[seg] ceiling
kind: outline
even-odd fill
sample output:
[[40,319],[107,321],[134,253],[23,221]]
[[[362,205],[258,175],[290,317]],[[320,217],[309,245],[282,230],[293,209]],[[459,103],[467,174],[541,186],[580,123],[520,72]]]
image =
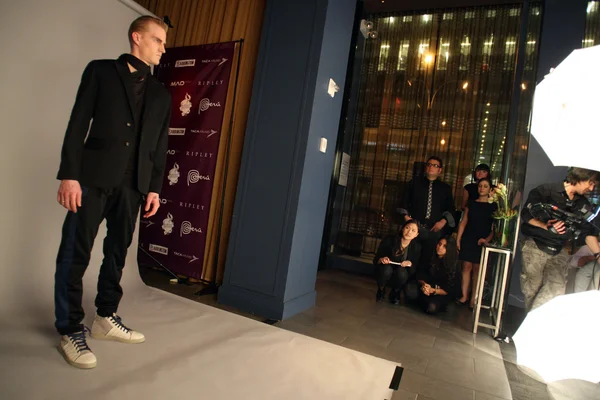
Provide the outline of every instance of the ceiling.
[[391,12],[424,10],[438,8],[468,7],[471,6],[485,6],[509,4],[518,4],[523,3],[523,0],[382,0],[363,0],[365,13],[370,14]]

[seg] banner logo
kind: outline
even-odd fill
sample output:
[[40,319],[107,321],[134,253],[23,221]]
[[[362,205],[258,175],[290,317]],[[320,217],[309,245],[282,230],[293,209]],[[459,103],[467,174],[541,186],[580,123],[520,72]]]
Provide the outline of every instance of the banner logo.
[[147,228],[151,226],[155,223],[149,220],[141,220],[141,223],[147,226],[145,227]]
[[161,198],[160,201],[161,204],[167,204],[168,200],[164,198]]
[[199,228],[194,228],[191,223],[192,222],[186,221],[184,221],[181,225],[180,233],[180,237],[183,237],[183,235],[187,235],[193,232],[200,233],[203,231]]
[[168,235],[172,233],[174,225],[172,213],[168,213],[166,218],[163,221],[162,228],[164,232],[164,235]]
[[195,66],[196,59],[187,59],[185,60],[177,60],[175,64],[176,69],[177,68],[182,67],[188,67]]
[[205,98],[201,100],[200,103],[198,114],[199,114],[204,111],[206,111],[211,107],[221,107],[221,106],[220,102],[215,103],[211,103],[210,100],[211,99]]
[[212,59],[206,59],[202,60],[202,63],[218,63],[218,67],[222,65],[230,59],[224,58]]
[[181,101],[180,106],[180,110],[182,114],[182,116],[185,116],[189,114],[192,107],[191,98],[191,97],[187,92],[184,99],[184,100]]
[[149,244],[149,251],[157,253],[164,255],[168,255],[168,248],[166,247],[161,246],[153,244]]
[[224,80],[205,80],[203,81],[198,81],[198,86],[209,86],[222,85],[224,82]]
[[170,85],[171,87],[176,86],[183,86],[185,85],[185,81],[174,81],[170,83]]
[[190,186],[190,183],[193,184],[197,183],[201,180],[210,181],[210,176],[208,175],[200,175],[199,171],[195,170],[190,170],[188,174],[188,186]]
[[200,204],[190,203],[180,202],[179,205],[180,207],[187,208],[195,209],[197,210],[204,211],[204,206]]
[[219,132],[216,130],[211,129],[207,130],[208,129],[191,129],[190,131],[193,133],[198,134],[200,133],[208,135],[205,137],[208,138]]
[[175,251],[173,254],[180,257],[185,258],[189,260],[189,263],[192,263],[198,260],[199,258],[194,255],[189,255],[180,253]]
[[169,135],[173,135],[180,136],[185,135],[186,128],[169,128],[168,136]]
[[173,167],[169,172],[168,177],[169,183],[171,186],[176,184],[177,183],[180,176],[179,170],[179,166],[176,162]]
[[167,155],[174,155],[176,154],[176,150],[167,150]]

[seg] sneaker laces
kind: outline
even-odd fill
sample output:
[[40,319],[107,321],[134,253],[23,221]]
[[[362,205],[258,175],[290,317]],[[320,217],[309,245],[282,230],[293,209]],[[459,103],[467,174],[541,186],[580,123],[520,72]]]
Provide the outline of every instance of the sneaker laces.
[[114,314],[108,318],[110,318],[110,319],[118,328],[126,333],[128,333],[132,330],[131,329],[127,327],[122,323],[121,319],[118,315]]
[[86,350],[92,352],[88,345],[86,339],[86,332],[90,332],[88,327],[84,326],[84,329],[81,331],[73,333],[67,335],[69,339],[73,344],[78,352],[80,353]]

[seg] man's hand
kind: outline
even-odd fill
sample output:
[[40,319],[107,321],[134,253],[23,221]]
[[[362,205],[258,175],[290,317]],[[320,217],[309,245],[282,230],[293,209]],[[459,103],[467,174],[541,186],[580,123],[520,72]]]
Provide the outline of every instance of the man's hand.
[[146,213],[144,214],[144,218],[148,218],[154,216],[158,210],[160,206],[159,196],[158,194],[150,191],[146,197],[146,202],[144,210]]
[[486,238],[480,238],[477,243],[478,243],[478,246],[482,246],[483,244],[487,244],[488,242]]
[[390,259],[387,257],[383,257],[379,259],[379,263],[382,264],[388,264],[390,263]]
[[566,232],[566,228],[563,221],[562,221],[556,219],[548,221],[548,230],[554,233],[560,234],[564,234]]
[[438,232],[442,230],[440,229],[443,229],[447,222],[445,219],[442,219],[436,223],[431,229],[432,232]]
[[401,267],[408,268],[412,266],[412,262],[408,260],[401,262],[400,265]]
[[77,180],[62,180],[59,187],[57,195],[57,201],[64,207],[68,210],[77,213],[77,207],[82,207],[82,192],[80,184]]

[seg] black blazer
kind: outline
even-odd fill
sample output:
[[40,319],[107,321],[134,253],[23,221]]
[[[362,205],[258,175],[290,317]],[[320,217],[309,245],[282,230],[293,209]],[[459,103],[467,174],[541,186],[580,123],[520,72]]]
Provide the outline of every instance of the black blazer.
[[[84,71],[63,143],[60,168],[56,179],[70,179],[79,181],[81,185],[90,187],[111,188],[119,186],[123,181],[136,136],[136,129],[134,117],[134,97],[132,85],[126,84],[130,72],[126,62],[115,60],[94,60],[88,64]],[[160,193],[168,148],[168,132],[171,109],[171,98],[167,89],[154,77],[149,75],[146,83],[145,104],[140,123],[141,127],[138,151],[138,190],[144,194],[151,192]]]
[[[391,235],[384,238],[380,244],[373,260],[373,263],[376,267],[380,258],[387,257],[394,262],[401,262],[402,257],[393,255],[398,248],[400,237],[399,235]],[[411,261],[412,265],[411,267],[406,268],[410,277],[415,275],[418,268],[421,255],[421,247],[417,240],[418,239],[413,239],[406,250],[407,252],[406,260]]]

